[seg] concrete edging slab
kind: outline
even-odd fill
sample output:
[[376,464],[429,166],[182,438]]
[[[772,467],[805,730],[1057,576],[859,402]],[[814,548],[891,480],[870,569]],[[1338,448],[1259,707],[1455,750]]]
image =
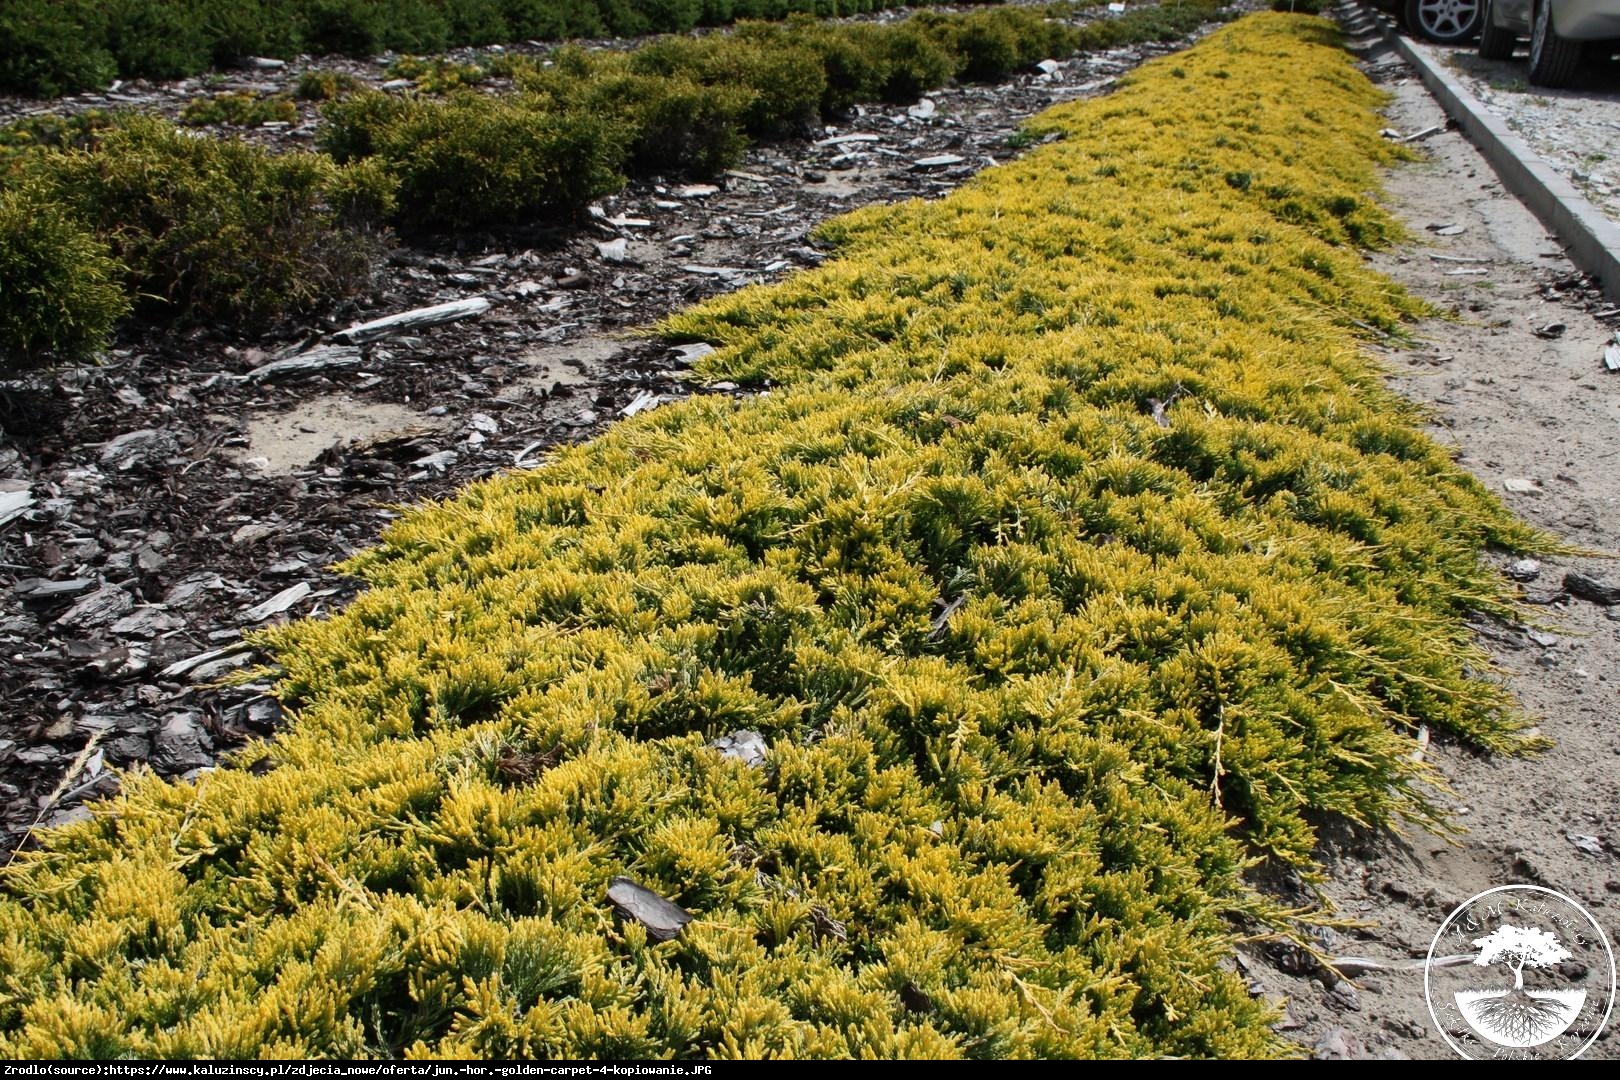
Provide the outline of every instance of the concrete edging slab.
[[1489,113],[1458,78],[1411,45],[1389,17],[1358,2],[1353,7],[1374,21],[1397,53],[1415,68],[1425,86],[1483,154],[1502,181],[1563,244],[1570,258],[1581,270],[1597,278],[1609,301],[1620,304],[1620,226],[1607,218],[1565,178],[1557,173],[1499,118]]

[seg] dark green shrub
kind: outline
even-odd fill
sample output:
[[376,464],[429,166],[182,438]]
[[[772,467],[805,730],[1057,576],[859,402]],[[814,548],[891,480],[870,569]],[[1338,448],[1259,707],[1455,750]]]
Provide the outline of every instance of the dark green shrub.
[[194,18],[205,26],[210,37],[214,64],[228,67],[247,56],[291,57],[303,47],[302,21],[298,14],[298,0],[260,0],[256,4],[239,0],[192,0],[190,6],[195,13]]
[[624,183],[619,171],[628,134],[620,123],[579,112],[559,112],[524,94],[501,100],[465,90],[444,101],[402,101],[377,94],[358,94],[327,107],[328,127],[322,145],[342,161],[375,153],[399,182],[399,216],[404,224],[430,229],[520,224],[532,219],[564,217]]
[[[325,155],[301,152],[278,154],[236,139],[199,138],[153,117],[126,117],[102,134],[95,149],[40,156],[31,170],[60,205],[109,244],[114,257],[127,268],[129,285],[152,315],[189,319],[232,319],[254,329],[365,285],[377,244],[369,215],[383,210],[375,176],[348,177]],[[343,206],[333,206],[334,193],[342,196]]]
[[530,39],[551,40],[571,36],[599,36],[607,32],[601,13],[593,0],[502,0],[507,23],[514,39]]
[[978,81],[999,81],[1019,69],[1049,57],[1068,54],[1075,49],[1078,38],[1074,30],[1060,23],[1048,21],[1040,11],[1025,9],[997,9],[950,19],[932,19],[924,16],[923,28],[958,55],[956,73],[961,78]]
[[817,120],[827,81],[817,54],[810,49],[770,39],[771,29],[763,29],[764,41],[750,36],[749,27],[740,27],[736,37],[663,38],[636,51],[631,57],[632,68],[639,73],[686,77],[705,85],[744,87],[757,93],[743,120],[748,133],[760,137],[777,137],[793,133]]
[[42,97],[49,97],[107,84],[117,73],[117,64],[104,46],[104,20],[98,6],[71,0],[50,4],[9,1],[0,6],[0,90]]
[[214,39],[205,24],[197,18],[186,0],[110,0],[105,6],[106,46],[115,58],[121,75],[127,78],[170,79],[182,77],[206,69],[214,58]]
[[882,95],[884,100],[903,103],[914,100],[926,91],[942,86],[949,81],[956,67],[956,57],[943,45],[916,26],[902,25],[883,37],[884,63],[886,73]]
[[556,53],[550,66],[526,65],[514,68],[513,75],[532,107],[609,118],[625,130],[628,170],[637,174],[682,173],[709,175],[734,165],[748,145],[743,122],[758,93],[745,87],[703,85],[683,77],[635,72],[624,53],[593,53],[567,46]]
[[56,204],[51,194],[31,183],[0,191],[0,315],[0,374],[54,360],[83,360],[105,345],[117,320],[128,311],[129,303],[120,285],[121,270],[104,243],[86,228],[70,219]]
[[407,99],[366,89],[335,100],[321,109],[325,121],[317,137],[317,146],[341,164],[369,157],[378,152],[380,133],[414,106]]
[[106,0],[3,0],[0,13],[0,91],[49,95],[102,86],[116,74],[154,78],[194,75],[212,63],[227,65],[246,55],[291,56],[301,51],[370,56],[386,51],[432,52],[456,45],[478,45],[513,40],[685,31],[699,23],[718,25],[741,19],[779,19],[795,13],[820,16],[847,15],[901,5],[901,0]]
[[630,170],[639,174],[678,173],[713,175],[737,164],[748,145],[742,124],[756,97],[755,91],[737,87],[705,86],[683,79],[665,79],[629,74],[599,81],[592,92],[601,105],[587,104],[587,111],[615,109],[631,133],[628,163]]
[[428,0],[304,0],[303,33],[306,48],[315,52],[331,52],[354,56],[368,56],[388,50],[411,52],[432,52],[448,47],[451,42],[450,26],[442,9]]
[[636,4],[651,31],[681,33],[689,30],[697,25],[703,14],[703,0],[639,0]]
[[1273,11],[1313,15],[1319,14],[1327,7],[1327,0],[1272,0],[1271,7]]
[[440,0],[448,27],[448,44],[478,46],[502,43],[510,39],[511,33],[500,0]]

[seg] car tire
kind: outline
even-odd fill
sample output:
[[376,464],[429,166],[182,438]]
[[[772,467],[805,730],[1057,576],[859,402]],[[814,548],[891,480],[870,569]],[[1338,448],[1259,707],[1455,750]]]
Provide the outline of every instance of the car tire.
[[1481,16],[1481,26],[1478,51],[1482,58],[1497,60],[1511,59],[1517,43],[1516,35],[1512,31],[1495,26],[1493,21],[1495,0],[1486,0]]
[[1402,6],[1408,30],[1426,39],[1444,44],[1461,44],[1470,41],[1479,30],[1484,0],[1405,0]]
[[1583,52],[1583,43],[1562,38],[1553,26],[1549,0],[1537,0],[1532,16],[1532,30],[1530,51],[1529,82],[1533,85],[1550,88],[1559,88],[1569,85],[1579,66]]

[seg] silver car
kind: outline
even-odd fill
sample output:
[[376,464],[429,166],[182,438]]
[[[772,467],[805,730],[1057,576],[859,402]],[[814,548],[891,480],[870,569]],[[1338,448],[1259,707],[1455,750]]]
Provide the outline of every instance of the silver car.
[[1479,43],[1480,56],[1493,59],[1511,59],[1518,38],[1530,38],[1530,83],[1547,87],[1567,86],[1575,74],[1585,53],[1602,49],[1610,52],[1620,44],[1620,0],[1485,0]]

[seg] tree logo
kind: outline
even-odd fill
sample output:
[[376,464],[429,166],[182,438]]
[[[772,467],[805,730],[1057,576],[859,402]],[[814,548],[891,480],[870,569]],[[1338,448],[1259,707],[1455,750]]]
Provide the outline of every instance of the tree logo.
[[1597,1037],[1609,1017],[1616,991],[1616,967],[1606,934],[1589,913],[1571,898],[1539,886],[1504,886],[1476,895],[1450,914],[1433,941],[1425,967],[1425,990],[1431,1015],[1442,1036],[1463,1057],[1546,1059],[1579,1057]]

